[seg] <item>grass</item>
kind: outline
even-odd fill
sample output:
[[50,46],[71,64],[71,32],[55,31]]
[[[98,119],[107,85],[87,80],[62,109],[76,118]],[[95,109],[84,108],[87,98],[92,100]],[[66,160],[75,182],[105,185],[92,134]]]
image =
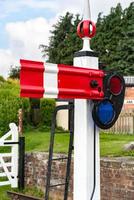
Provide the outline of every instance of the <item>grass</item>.
[[[20,193],[26,194],[30,196],[41,198],[43,198],[44,197],[44,193],[40,190],[34,187],[31,188],[30,186],[28,189],[28,186],[25,190],[21,191],[22,192]],[[0,200],[10,200],[7,195],[7,191],[11,191],[18,192],[19,194],[20,191],[17,189],[11,189],[11,187],[9,186],[4,186],[0,187]]]
[[6,191],[11,189],[10,186],[4,186],[0,187],[0,200],[9,200],[9,197],[8,199]]
[[19,189],[11,189],[9,190],[15,192],[19,193],[26,194],[30,196],[41,198],[45,197],[44,196],[44,192],[39,189],[35,187],[29,187],[25,188],[25,189],[20,191]]
[[[134,156],[134,151],[130,151],[126,152],[123,150],[123,146],[128,143],[132,141],[134,141],[134,135],[113,134],[101,133],[100,136],[100,150],[102,158],[104,156]],[[24,136],[25,134],[26,144],[26,151],[29,152],[48,152],[49,148],[50,136],[50,131],[48,130],[44,130],[34,129],[30,128],[30,129],[25,131]],[[57,153],[67,153],[69,140],[69,135],[68,133],[63,131],[61,132],[57,131],[59,132],[56,132],[55,139],[54,152]],[[5,152],[9,152],[9,147],[0,147],[0,153]]]
[[[124,152],[123,147],[126,144],[132,141],[134,141],[134,135],[113,134],[101,133],[100,136],[100,148],[101,156],[134,156],[134,151],[132,151]],[[31,152],[39,151],[42,152],[47,152],[49,148],[50,132],[51,131],[40,131],[37,129],[33,130],[29,130],[25,132],[26,142],[26,151]],[[69,137],[69,134],[66,132],[61,133],[56,133],[55,138],[54,152],[57,153],[67,153]]]
[[127,152],[123,150],[123,146],[128,143],[134,141],[134,135],[127,135],[115,134],[117,135],[113,134],[106,134],[102,133],[101,135],[100,133],[100,146],[101,156],[114,156],[118,157],[123,156],[134,156],[134,151],[129,151]]
[[[50,136],[50,132],[48,131],[40,131],[37,129],[33,130],[31,130],[26,132],[25,134],[26,142],[26,151],[31,152],[36,152],[38,151],[43,152],[47,152],[49,148]],[[56,133],[55,138],[54,152],[57,153],[66,153],[67,151],[69,138],[69,134],[66,132],[61,133],[60,131],[60,133]]]

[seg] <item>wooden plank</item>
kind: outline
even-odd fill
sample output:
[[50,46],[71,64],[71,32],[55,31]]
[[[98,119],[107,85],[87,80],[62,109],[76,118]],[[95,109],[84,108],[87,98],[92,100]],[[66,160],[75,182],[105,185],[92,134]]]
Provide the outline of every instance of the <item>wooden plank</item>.
[[20,193],[15,192],[7,191],[7,195],[8,194],[10,198],[14,196],[12,195],[14,195],[20,199],[23,200],[43,200],[43,199],[36,197],[31,196]]
[[9,185],[11,184],[10,181],[1,181],[0,184],[0,186]]
[[[10,167],[12,167],[12,163],[10,162],[5,162],[5,166]],[[4,167],[3,166],[0,162],[0,168]]]
[[127,134],[134,134],[134,110],[122,110],[122,111],[119,117],[114,126],[107,130],[105,131],[108,132],[118,133]]
[[[5,172],[1,172],[3,173],[0,173],[0,177],[6,177],[7,176]],[[11,176],[11,172],[9,172],[10,177]]]
[[1,158],[6,157],[12,157],[12,153],[0,153],[0,157],[3,157]]

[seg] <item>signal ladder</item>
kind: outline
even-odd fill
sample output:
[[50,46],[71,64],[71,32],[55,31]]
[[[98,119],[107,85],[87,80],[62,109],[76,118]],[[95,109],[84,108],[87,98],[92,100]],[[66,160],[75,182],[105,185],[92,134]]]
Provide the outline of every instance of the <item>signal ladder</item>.
[[[74,105],[73,101],[70,101],[68,105],[61,105],[56,107],[54,113],[53,113],[51,129],[50,145],[49,150],[48,166],[47,170],[46,187],[45,196],[45,200],[49,200],[49,195],[50,189],[54,188],[55,187],[61,186],[65,186],[64,189],[64,200],[67,200],[68,198],[68,193],[70,177],[71,166],[72,152],[74,148],[73,144],[74,136]],[[57,112],[61,110],[68,110],[69,112],[69,133],[70,135],[69,140],[68,155],[65,157],[57,158],[53,158],[53,154],[54,142],[55,136],[56,120]],[[51,186],[51,179],[52,161],[67,160],[66,171],[65,182],[59,184],[52,184]]]

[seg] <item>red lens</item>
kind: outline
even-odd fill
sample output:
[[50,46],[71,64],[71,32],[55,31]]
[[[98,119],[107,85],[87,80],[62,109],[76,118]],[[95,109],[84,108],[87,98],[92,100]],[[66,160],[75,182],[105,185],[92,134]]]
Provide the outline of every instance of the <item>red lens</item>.
[[123,84],[121,79],[119,78],[121,77],[116,76],[112,76],[114,77],[111,77],[109,85],[110,87],[110,92],[115,95],[117,95],[121,93]]

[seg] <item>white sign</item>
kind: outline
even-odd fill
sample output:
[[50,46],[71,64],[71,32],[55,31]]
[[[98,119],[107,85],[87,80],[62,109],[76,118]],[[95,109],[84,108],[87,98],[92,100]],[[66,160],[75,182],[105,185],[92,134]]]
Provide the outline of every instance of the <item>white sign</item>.
[[127,100],[124,100],[124,104],[134,104],[134,99],[131,100],[131,99]]

